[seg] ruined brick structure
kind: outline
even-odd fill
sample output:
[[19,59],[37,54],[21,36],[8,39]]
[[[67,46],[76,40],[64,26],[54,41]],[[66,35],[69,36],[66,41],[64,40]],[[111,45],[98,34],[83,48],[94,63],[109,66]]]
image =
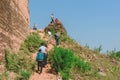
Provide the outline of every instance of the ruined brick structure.
[[5,49],[9,49],[11,52],[16,51],[18,51],[20,47],[20,45],[28,34],[29,34],[29,13],[28,4],[28,0],[0,0],[0,61],[3,61],[4,59]]

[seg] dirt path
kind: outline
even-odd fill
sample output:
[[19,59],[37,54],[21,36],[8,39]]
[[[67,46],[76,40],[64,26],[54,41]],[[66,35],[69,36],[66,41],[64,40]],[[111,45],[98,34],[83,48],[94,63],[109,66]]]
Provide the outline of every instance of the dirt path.
[[[50,73],[51,66],[49,65],[51,64],[47,64],[43,69],[43,70],[41,74],[39,74],[36,72],[37,70],[37,68],[35,69],[36,71],[32,74],[30,78],[30,80],[58,80],[57,77],[57,75],[52,73]],[[40,30],[39,34],[42,40],[43,39],[47,41],[48,41],[48,38],[43,36],[45,35],[43,30]],[[53,44],[49,43],[47,49],[48,47],[48,51],[49,51],[54,47]],[[35,60],[36,56],[37,53],[34,53],[33,56],[33,60]],[[35,31],[30,31],[33,32]]]

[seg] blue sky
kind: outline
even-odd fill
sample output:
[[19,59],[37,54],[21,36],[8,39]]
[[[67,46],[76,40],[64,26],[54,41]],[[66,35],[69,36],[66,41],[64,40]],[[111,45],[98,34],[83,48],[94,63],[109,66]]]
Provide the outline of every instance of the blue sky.
[[95,49],[93,48],[98,47],[102,44],[103,52],[105,52],[108,50],[110,51],[114,49],[115,48],[118,50],[120,50],[120,35],[119,37],[120,31],[120,0],[73,0],[75,1],[71,0],[29,0],[30,18],[30,23],[31,27],[36,23],[39,29],[40,28],[45,28],[49,23],[51,19],[50,18],[50,14],[54,12],[54,16],[58,18],[63,24],[65,27],[67,31],[69,36],[70,36],[78,42],[83,46],[87,44],[88,45],[89,45],[91,49]]

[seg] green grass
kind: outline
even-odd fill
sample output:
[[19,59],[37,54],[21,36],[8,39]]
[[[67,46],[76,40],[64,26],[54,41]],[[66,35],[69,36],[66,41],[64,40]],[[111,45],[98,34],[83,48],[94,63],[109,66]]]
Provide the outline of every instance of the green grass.
[[[106,55],[105,54],[103,55],[103,54],[99,54],[101,52],[102,49],[102,46],[99,46],[99,47],[94,49],[94,50],[90,50],[89,46],[87,45],[84,47],[81,46],[81,45],[74,41],[73,39],[70,38],[71,38],[65,35],[61,37],[61,44],[60,47],[63,47],[67,49],[70,49],[74,51],[74,54],[75,56],[79,57],[81,62],[83,60],[85,63],[89,63],[87,65],[90,65],[90,66],[92,68],[90,71],[89,67],[85,67],[89,69],[87,71],[84,71],[84,67],[83,70],[80,70],[80,68],[77,67],[80,64],[82,64],[82,63],[80,63],[76,67],[71,70],[71,72],[70,72],[70,78],[74,80],[80,80],[83,79],[83,80],[119,80],[120,76],[119,77],[120,69],[119,69],[120,65],[117,63],[116,62],[120,61],[118,59],[120,59],[118,57],[116,58],[116,56],[118,56],[118,54],[117,55],[115,54],[110,57],[110,56]],[[106,76],[104,77],[98,74],[99,71],[98,68],[100,67],[101,69],[103,69],[104,72],[106,73]],[[112,62],[112,61],[114,57],[116,58],[115,62]],[[114,56],[113,58],[112,56]],[[118,61],[116,61],[117,59]],[[77,62],[78,63],[79,61]],[[116,53],[116,51],[115,52]],[[119,51],[118,51],[119,52]],[[113,53],[113,52],[112,52]],[[79,60],[79,59],[78,59]],[[81,66],[82,67],[82,66]]]
[[39,49],[37,48],[39,47],[41,43],[46,43],[44,40],[40,39],[40,37],[38,33],[31,33],[24,42],[24,44],[22,44],[21,49],[22,49],[25,51],[26,51],[27,51],[27,50],[25,50],[23,49],[27,49],[29,50],[28,51],[29,51],[32,52],[34,52]]
[[102,46],[101,44],[98,48],[94,48],[95,53],[99,54],[102,50]]
[[109,52],[108,51],[108,55],[109,55],[115,59],[119,61],[120,61],[120,51],[117,51],[113,50]]
[[[119,61],[120,55],[120,51],[111,51],[110,54],[111,57],[99,54],[95,54],[98,53],[102,50],[102,47],[100,46],[93,51],[94,50],[90,50],[88,44],[85,48],[81,46],[74,40],[67,36],[63,35],[62,34],[60,39],[61,41],[60,47],[54,47],[54,49],[49,52],[48,60],[52,65],[53,69],[55,69],[57,73],[60,73],[63,79],[64,80],[69,80],[70,78],[74,80],[81,80],[81,78],[84,80],[119,80],[120,78],[119,74],[120,72],[120,65],[116,64],[117,63],[112,62],[112,58],[114,58]],[[35,62],[31,60],[31,53],[37,50],[40,44],[43,40],[40,39],[37,33],[30,34],[30,37],[27,38],[30,38],[24,41],[26,42],[22,44],[19,52],[17,53],[9,53],[9,51],[6,51],[6,66],[9,71],[13,71],[19,75],[21,77],[19,77],[14,80],[29,80],[29,77],[32,71],[34,70],[35,66]],[[103,71],[108,75],[104,77],[99,75],[98,72],[99,72],[98,69],[100,66],[103,70]],[[6,77],[7,80],[8,78],[7,73],[3,73],[4,77],[0,79],[1,80]],[[40,42],[38,41],[35,40],[40,40]],[[96,58],[96,59],[94,58],[95,56]],[[19,72],[19,73],[17,72],[18,70]]]
[[34,51],[38,50],[39,47],[42,42],[47,43],[43,40],[41,40],[38,34],[39,33],[32,33],[25,39],[24,44],[23,42],[20,48],[20,51],[17,53],[10,53],[7,49],[5,53],[6,65],[7,70],[12,72],[16,73],[22,77],[17,77],[16,80],[29,80],[29,78],[31,74],[35,68],[35,61],[31,59],[33,58],[31,57],[33,52],[36,52]]
[[20,80],[29,80],[29,78],[31,74],[30,72],[23,70],[21,70],[20,73],[21,77]]
[[10,54],[10,53],[7,49],[5,54],[6,62],[6,66],[7,70],[8,70],[16,72],[18,71],[20,67],[19,68],[18,62],[18,58],[17,54],[13,53],[14,54]]
[[62,76],[63,80],[68,80],[70,75],[69,72],[70,74],[70,70],[72,66],[74,60],[73,53],[72,51],[68,50],[63,48],[55,47],[53,51],[51,52],[50,57],[50,61],[52,65],[52,66],[56,71],[57,73],[60,72]]
[[82,59],[78,58],[80,57],[75,57],[74,60],[74,69],[78,69],[79,71],[83,73],[86,72],[93,70],[92,69],[91,64],[87,62],[86,62]]
[[58,73],[59,71],[62,76],[63,80],[69,80],[70,76],[70,72],[73,68],[74,70],[77,69],[80,73],[80,71],[84,73],[85,72],[91,71],[92,67],[91,69],[91,65],[78,57],[74,56],[74,52],[68,49],[57,47],[56,47],[50,52],[49,57],[49,61],[51,62],[52,66],[56,71]]
[[8,80],[8,72],[6,71],[1,74],[0,75],[0,80]]

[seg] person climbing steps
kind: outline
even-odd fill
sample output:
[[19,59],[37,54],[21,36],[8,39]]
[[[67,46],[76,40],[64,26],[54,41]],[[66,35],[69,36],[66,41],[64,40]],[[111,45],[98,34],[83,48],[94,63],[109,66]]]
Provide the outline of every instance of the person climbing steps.
[[44,58],[44,53],[41,52],[41,50],[40,48],[37,54],[36,58],[38,69],[38,73],[41,73],[42,71],[43,64]]

